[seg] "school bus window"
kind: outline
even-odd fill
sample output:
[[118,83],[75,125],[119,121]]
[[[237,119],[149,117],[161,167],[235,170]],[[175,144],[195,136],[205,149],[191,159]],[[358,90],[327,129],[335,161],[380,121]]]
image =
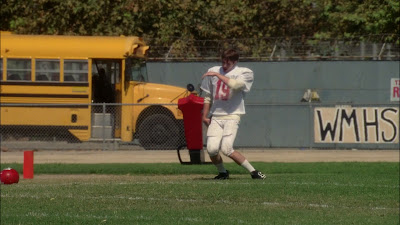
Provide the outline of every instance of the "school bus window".
[[38,59],[37,59],[36,62],[36,72],[35,70],[36,81],[59,81],[60,79],[60,64],[59,60]]
[[144,82],[148,81],[147,71],[145,62],[141,60],[134,60],[132,64],[131,70],[132,72],[131,76],[131,80],[135,81]]
[[31,79],[31,60],[29,59],[7,59],[7,80],[11,80],[16,81],[14,80],[25,81],[30,81]]
[[120,75],[120,64],[116,62],[115,61],[112,65],[111,69],[112,73],[112,83],[119,84],[120,82],[120,78],[119,73]]
[[64,81],[69,82],[87,82],[88,80],[88,61],[86,60],[64,60]]

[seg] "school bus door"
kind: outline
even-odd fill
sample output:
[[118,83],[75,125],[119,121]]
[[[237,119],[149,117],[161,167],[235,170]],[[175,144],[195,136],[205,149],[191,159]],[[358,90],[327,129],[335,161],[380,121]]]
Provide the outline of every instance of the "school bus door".
[[[115,103],[121,104],[122,102],[122,93],[123,75],[121,67],[122,63],[119,61],[113,63],[112,75],[112,79],[114,79],[114,89]],[[114,137],[116,138],[120,138],[121,136],[121,116],[122,106],[120,105],[115,105],[115,112],[114,119],[115,123],[114,132]]]
[[[111,117],[111,125],[112,133],[111,137],[106,135],[105,138],[121,138],[121,106],[117,104],[122,102],[122,78],[123,80],[121,67],[122,63],[122,60],[97,59],[93,59],[92,72],[93,70],[93,80],[92,84],[93,92],[92,103],[106,103],[106,114]],[[95,113],[103,113],[102,106],[96,105],[92,111],[92,116]]]

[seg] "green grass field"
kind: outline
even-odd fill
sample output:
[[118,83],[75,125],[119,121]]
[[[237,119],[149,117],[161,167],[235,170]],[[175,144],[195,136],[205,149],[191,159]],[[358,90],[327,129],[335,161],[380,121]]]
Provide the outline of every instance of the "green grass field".
[[[380,224],[399,224],[399,163],[252,163],[260,170],[268,174],[267,180],[252,180],[244,169],[232,163],[225,164],[231,172],[231,180],[215,181],[211,179],[215,174],[215,168],[211,165],[182,165],[172,164],[39,164],[35,165],[35,179],[22,179],[22,173],[19,184],[1,185],[1,224],[162,224]],[[2,164],[1,170],[10,166],[22,172],[22,164]]]

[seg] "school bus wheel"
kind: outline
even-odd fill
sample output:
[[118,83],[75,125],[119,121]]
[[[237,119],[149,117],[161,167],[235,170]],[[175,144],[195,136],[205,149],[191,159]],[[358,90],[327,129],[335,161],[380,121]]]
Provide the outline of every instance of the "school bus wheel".
[[138,138],[141,145],[147,150],[165,150],[176,149],[179,144],[180,140],[180,129],[178,125],[176,120],[165,114],[155,114],[149,116],[143,120],[139,126],[138,133]]

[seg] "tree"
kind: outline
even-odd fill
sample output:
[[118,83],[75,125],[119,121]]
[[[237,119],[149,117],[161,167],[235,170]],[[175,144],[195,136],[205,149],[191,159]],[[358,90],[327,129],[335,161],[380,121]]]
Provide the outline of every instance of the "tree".
[[16,33],[31,34],[103,35],[133,35],[142,36],[153,46],[152,51],[159,49],[175,55],[198,55],[200,51],[206,51],[210,44],[217,44],[209,40],[228,40],[222,44],[221,48],[228,47],[233,45],[256,56],[263,51],[271,51],[271,45],[278,41],[292,44],[285,39],[297,38],[301,41],[304,37],[327,38],[355,38],[368,35],[395,34],[391,36],[398,39],[400,17],[399,10],[399,2],[395,0],[359,0],[355,1],[341,0],[304,0],[300,1],[286,0],[198,0],[105,0],[101,1],[91,0],[86,1],[74,0],[2,0],[0,30],[8,30]]

